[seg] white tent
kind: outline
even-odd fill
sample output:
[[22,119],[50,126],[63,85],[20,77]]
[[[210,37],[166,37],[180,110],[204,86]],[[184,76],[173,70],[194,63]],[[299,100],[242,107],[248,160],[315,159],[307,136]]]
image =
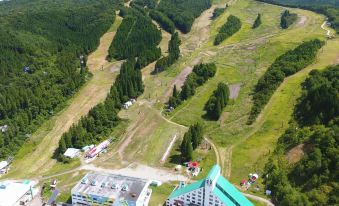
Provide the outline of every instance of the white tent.
[[74,158],[79,156],[80,154],[80,150],[78,149],[72,148],[68,148],[64,154],[64,156],[71,158]]

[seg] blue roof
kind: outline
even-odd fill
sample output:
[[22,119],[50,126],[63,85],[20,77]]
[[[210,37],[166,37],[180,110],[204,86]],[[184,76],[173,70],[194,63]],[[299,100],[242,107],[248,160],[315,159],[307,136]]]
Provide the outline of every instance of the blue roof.
[[181,195],[195,190],[200,188],[204,187],[205,180],[200,180],[196,182],[195,182],[184,187],[180,188],[177,189],[172,192],[169,198],[170,199],[177,197]]
[[214,180],[219,173],[220,175],[220,170],[221,170],[219,165],[214,165],[210,171],[207,177],[207,179]]
[[[236,205],[234,202],[237,202],[238,204],[239,205],[244,206],[255,206],[239,191],[228,181],[222,176],[219,176],[216,186],[213,191],[218,197],[219,199],[227,205]],[[233,204],[230,203],[231,200],[233,203]]]

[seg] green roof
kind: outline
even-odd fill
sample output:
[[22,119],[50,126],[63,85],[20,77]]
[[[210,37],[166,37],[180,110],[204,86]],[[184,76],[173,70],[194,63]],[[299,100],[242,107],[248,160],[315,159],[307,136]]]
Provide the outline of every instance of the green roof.
[[[219,199],[227,205],[232,205],[236,206],[237,204],[233,203],[236,202],[242,206],[255,206],[239,191],[228,181],[222,176],[219,176],[216,186],[213,191],[219,198]],[[231,201],[232,203],[232,204],[230,203]]]
[[173,191],[169,198],[170,199],[177,197],[184,194],[195,190],[200,188],[204,187],[205,180],[200,180],[198,181],[181,188],[179,188]]
[[206,179],[214,180],[219,173],[220,175],[220,166],[218,165],[214,165],[210,171]]

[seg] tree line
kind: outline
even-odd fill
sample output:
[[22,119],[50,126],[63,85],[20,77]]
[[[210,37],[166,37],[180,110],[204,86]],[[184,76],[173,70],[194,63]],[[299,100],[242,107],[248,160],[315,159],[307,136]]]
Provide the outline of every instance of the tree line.
[[206,114],[207,117],[214,120],[218,120],[220,116],[222,113],[224,107],[228,104],[230,91],[229,92],[229,88],[226,84],[222,83],[219,83],[217,88],[210,97],[208,101],[205,106]]
[[[100,37],[108,30],[115,18],[114,10],[122,2],[113,0],[103,1],[79,2],[74,0],[68,1],[61,0],[47,3],[41,0],[34,1],[11,1],[0,4],[0,11],[1,15],[0,26],[0,126],[8,125],[8,130],[0,135],[0,158],[5,158],[9,155],[15,155],[25,141],[44,121],[62,108],[66,100],[73,95],[90,76],[86,68],[86,55],[98,46]],[[83,56],[81,61],[79,56]]]
[[212,19],[215,19],[225,12],[225,11],[228,7],[228,4],[226,4],[224,8],[215,8],[212,15]]
[[168,106],[174,108],[181,104],[182,101],[186,100],[195,94],[195,91],[197,87],[203,85],[206,81],[214,76],[216,72],[216,65],[213,63],[208,63],[206,64],[199,64],[194,66],[193,71],[192,73],[188,75],[182,87],[180,92],[178,92],[176,86],[173,87],[173,92],[168,102]]
[[151,10],[149,13],[149,16],[158,23],[161,27],[162,28],[169,33],[173,34],[175,31],[175,26],[172,20],[167,17],[166,15],[159,11],[155,10]]
[[156,62],[154,71],[151,73],[156,74],[167,69],[169,67],[174,64],[177,59],[179,59],[180,55],[180,48],[181,40],[180,40],[178,32],[174,32],[176,33],[172,34],[171,38],[168,44],[168,51],[169,55],[164,57],[163,57]]
[[63,154],[67,148],[79,148],[102,141],[109,135],[114,127],[118,124],[120,120],[118,116],[118,113],[121,108],[122,104],[131,98],[136,98],[143,93],[144,87],[142,81],[142,75],[140,70],[134,67],[136,63],[135,59],[129,59],[122,64],[120,73],[117,77],[115,82],[112,86],[109,94],[103,103],[97,105],[91,109],[87,116],[83,117],[77,124],[72,125],[69,131],[63,134],[59,142],[59,146],[56,152],[56,158],[60,161],[67,162],[68,160]]
[[254,91],[253,100],[253,104],[248,121],[248,125],[254,122],[256,118],[263,108],[268,102],[270,98],[274,92],[279,86],[283,81],[285,77],[292,75],[309,65],[315,60],[318,51],[324,44],[324,42],[317,39],[315,39],[303,43],[294,49],[288,51],[284,54],[278,57],[274,62],[267,70],[263,76],[259,80],[255,87]]
[[234,34],[238,31],[240,30],[242,24],[239,18],[233,15],[231,15],[227,18],[227,22],[220,28],[218,33],[215,38],[214,43],[214,45],[219,45],[220,43]]
[[211,7],[211,0],[161,0],[158,6],[157,5],[157,10],[163,13],[171,19],[174,23],[177,28],[184,33],[188,33],[190,31],[194,21],[203,11]]
[[193,158],[193,152],[202,142],[204,134],[203,127],[201,123],[197,123],[195,124],[190,126],[189,129],[184,135],[181,145],[180,144],[181,157],[183,161],[191,161]]
[[[290,126],[278,140],[277,146],[273,154],[265,167],[265,174],[269,174],[265,180],[266,187],[271,190],[274,198],[279,205],[337,205],[339,201],[337,193],[339,188],[337,182],[339,173],[338,172],[339,151],[338,142],[339,127],[338,122],[338,106],[339,102],[338,93],[339,65],[329,67],[324,71],[312,71],[302,86],[303,90],[301,98],[296,107],[294,113],[294,119],[290,122]],[[301,144],[304,145],[303,149],[305,153],[300,160],[293,164],[290,163],[285,160],[285,153],[296,146]],[[323,102],[329,102],[337,104],[333,109],[323,108]],[[318,96],[320,100],[314,98]]]
[[292,13],[291,14],[289,10],[285,10],[282,14],[281,16],[281,20],[280,25],[282,29],[286,29],[296,21],[298,17],[297,18],[297,14]]

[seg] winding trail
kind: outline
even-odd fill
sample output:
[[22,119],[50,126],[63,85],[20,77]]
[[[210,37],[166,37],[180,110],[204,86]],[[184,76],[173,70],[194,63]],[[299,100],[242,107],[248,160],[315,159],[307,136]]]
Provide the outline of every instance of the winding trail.
[[327,21],[326,22],[325,20],[321,26],[322,29],[326,31],[326,36],[328,37],[332,37],[331,32],[331,30],[326,28],[325,25],[326,27]]

